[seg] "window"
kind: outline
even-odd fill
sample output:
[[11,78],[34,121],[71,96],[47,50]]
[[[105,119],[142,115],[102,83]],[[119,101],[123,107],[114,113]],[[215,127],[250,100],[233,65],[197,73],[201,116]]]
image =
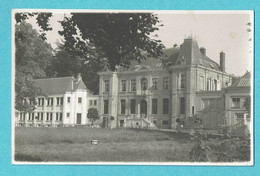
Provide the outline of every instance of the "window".
[[158,78],[152,78],[153,85],[152,86],[153,91],[154,90],[158,90]]
[[216,92],[217,89],[217,80],[214,80],[214,84],[213,87]]
[[131,91],[136,91],[136,80],[134,79],[132,80],[131,81]]
[[47,104],[48,106],[52,106],[53,104],[53,98],[48,98],[47,100]]
[[82,104],[80,103],[82,103],[82,98],[80,97],[78,97],[78,103]]
[[46,113],[46,121],[49,121],[49,118],[50,114],[48,113]]
[[42,122],[43,118],[43,113],[39,113],[38,111],[37,116],[37,120],[41,120]]
[[68,119],[70,117],[70,113],[68,113],[66,115]]
[[124,92],[126,91],[126,80],[121,80],[121,91]]
[[94,100],[94,106],[98,105],[97,104],[97,100]]
[[108,92],[109,90],[109,80],[105,80],[104,82],[105,86],[105,92]]
[[182,97],[180,99],[180,114],[185,114],[185,99],[186,98]]
[[108,107],[109,103],[108,105],[108,100],[104,100],[104,114],[108,114]]
[[162,125],[168,125],[169,124],[168,120],[162,120]]
[[232,98],[232,108],[240,108],[240,98]]
[[121,100],[121,114],[125,114],[126,102],[126,100]]
[[163,88],[164,90],[168,90],[169,88],[169,78],[168,77],[164,77],[163,82]]
[[57,100],[57,105],[63,105],[63,97],[58,97],[56,98]]
[[183,88],[185,88],[186,81],[185,83],[186,80],[185,75],[186,74],[182,74],[180,75],[181,77],[181,88],[180,86],[181,90]]
[[70,103],[70,97],[67,97],[67,103]]
[[200,82],[199,83],[200,87],[199,88],[200,90],[204,90],[204,77],[202,76],[200,76],[199,80]]
[[53,113],[50,113],[50,121],[52,121],[53,115]]
[[90,106],[94,105],[93,104],[93,101],[91,99],[89,102]]
[[44,98],[38,98],[38,106],[43,106],[44,104]]
[[207,80],[207,91],[210,91],[211,89],[211,79],[209,77]]
[[148,86],[148,82],[146,78],[142,78],[141,81],[141,90],[147,90]]
[[196,114],[195,113],[195,108],[196,107],[192,106],[192,115]]
[[56,121],[62,121],[62,113],[56,113]]
[[135,99],[131,99],[131,106],[130,104],[131,108],[130,107],[131,110],[131,114],[135,114],[136,112],[136,100]]
[[32,106],[34,105],[34,101],[33,100],[29,100],[29,105]]
[[157,114],[157,99],[152,99],[152,114]]
[[169,99],[168,98],[164,98],[163,101],[163,114],[168,114],[169,112]]

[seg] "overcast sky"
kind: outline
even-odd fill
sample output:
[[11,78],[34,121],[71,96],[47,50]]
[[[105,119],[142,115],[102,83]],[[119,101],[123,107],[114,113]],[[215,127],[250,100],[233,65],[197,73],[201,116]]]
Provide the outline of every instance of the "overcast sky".
[[[252,43],[248,40],[253,34],[247,32],[247,23],[252,22],[252,15],[247,11],[226,12],[214,11],[214,13],[207,11],[180,11],[168,12],[163,11],[163,12],[156,13],[164,26],[157,32],[159,38],[167,48],[173,47],[176,42],[179,46],[182,43],[185,37],[191,36],[197,40],[200,47],[206,47],[206,55],[218,63],[219,63],[219,55],[220,51],[226,52],[226,72],[241,76],[247,71],[245,70],[252,71],[252,52],[250,53]],[[64,16],[63,12],[58,14],[54,14],[50,22],[53,30],[47,33],[47,40],[55,47],[55,42],[60,39],[58,32],[58,30],[61,30],[61,25],[56,21],[62,20]],[[36,29],[35,20],[28,20]]]

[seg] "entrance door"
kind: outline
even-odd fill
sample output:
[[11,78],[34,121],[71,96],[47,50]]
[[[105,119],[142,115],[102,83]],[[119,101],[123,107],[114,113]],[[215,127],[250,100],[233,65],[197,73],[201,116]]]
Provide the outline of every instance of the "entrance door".
[[142,100],[140,104],[140,111],[141,117],[146,117],[147,113],[147,104],[146,100]]
[[81,124],[81,113],[77,113],[77,119],[76,124]]

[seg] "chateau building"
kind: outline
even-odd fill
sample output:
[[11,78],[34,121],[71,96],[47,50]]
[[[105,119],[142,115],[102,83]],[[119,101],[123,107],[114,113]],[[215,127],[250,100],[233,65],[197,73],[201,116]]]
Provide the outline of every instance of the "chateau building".
[[87,115],[87,111],[90,107],[94,107],[98,108],[99,97],[91,94],[93,93],[87,89],[79,74],[76,79],[73,77],[65,77],[55,78],[37,79],[36,81],[39,85],[42,90],[46,95],[37,97],[37,104],[35,105],[31,102],[29,102],[32,106],[35,106],[35,110],[30,113],[20,112],[16,118],[16,126],[50,126],[54,127],[59,126],[65,126],[84,125],[88,123]]
[[203,107],[201,105],[203,101],[202,94],[207,94],[212,98],[217,93],[221,92],[225,88],[232,84],[232,79],[231,75],[225,72],[225,53],[220,52],[219,64],[207,57],[205,48],[199,48],[197,41],[191,37],[184,39],[182,46],[163,50],[168,68],[166,69],[160,59],[150,58],[140,63],[133,61],[129,69],[125,70],[119,68],[116,72],[106,71],[99,73],[100,77],[100,103],[102,116],[112,116],[116,119],[110,126],[123,127],[131,119],[130,126],[141,124],[136,119],[145,119],[142,124],[147,123],[153,124],[160,128],[170,128],[175,129],[177,124],[175,119],[186,119],[194,116],[201,112]]
[[149,58],[139,63],[136,61],[132,61],[130,66],[127,70],[119,67],[116,72],[105,70],[99,73],[99,95],[94,95],[86,87],[81,78],[80,73],[77,78],[69,77],[40,79],[36,80],[47,96],[37,97],[37,102],[36,109],[30,113],[19,112],[16,118],[16,126],[69,126],[90,124],[87,117],[87,112],[90,107],[94,107],[98,109],[101,119],[103,127],[112,128],[121,127],[146,128],[165,128],[176,129],[181,124],[183,128],[191,128],[196,117],[202,120],[202,126],[207,129],[219,129],[222,125],[235,126],[248,114],[243,106],[243,103],[246,97],[250,97],[250,83],[251,78],[250,73],[246,73],[244,76],[232,83],[232,75],[225,72],[225,53],[220,51],[219,64],[207,57],[205,48],[199,48],[197,41],[193,38],[189,37],[184,40],[183,44],[179,47],[168,48],[163,51],[163,64],[161,59],[153,58]]

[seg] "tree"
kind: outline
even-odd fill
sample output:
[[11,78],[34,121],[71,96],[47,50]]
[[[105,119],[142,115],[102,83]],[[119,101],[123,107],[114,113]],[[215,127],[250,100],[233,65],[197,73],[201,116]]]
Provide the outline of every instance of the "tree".
[[38,26],[42,29],[40,30],[41,34],[39,36],[44,40],[46,40],[46,36],[45,31],[48,31],[53,29],[51,28],[49,22],[51,16],[52,18],[52,13],[32,13],[25,12],[21,13],[16,13],[15,15],[15,19],[17,24],[25,21],[25,20],[30,18],[31,17],[37,16],[36,19]]
[[[164,47],[160,40],[152,39],[151,36],[153,32],[157,31],[160,24],[158,17],[152,13],[71,13],[70,17],[65,17],[64,20],[60,22],[64,30],[58,32],[60,35],[64,37],[64,44],[63,49],[58,51],[54,63],[54,67],[48,71],[48,76],[68,76],[75,75],[81,71],[83,80],[89,89],[95,93],[97,93],[99,80],[97,72],[101,71],[105,66],[112,71],[117,70],[117,66],[128,68],[132,60],[136,60],[140,62],[144,59],[151,57],[160,58],[162,55],[162,50]],[[51,13],[16,13],[16,21],[19,22],[27,19],[32,16],[37,16],[36,21],[43,31],[52,30],[49,24],[49,20],[52,15]]]
[[98,120],[99,119],[98,110],[95,108],[89,108],[88,111],[87,118],[91,120],[91,126],[93,126],[94,121]]
[[246,97],[244,102],[243,105],[244,109],[245,108],[249,115],[250,117],[251,111],[251,98],[249,95],[248,97]]
[[51,46],[44,41],[39,35],[36,30],[34,30],[30,24],[23,22],[15,25],[15,109],[22,111],[29,111],[33,110],[33,106],[31,106],[27,103],[23,101],[25,97],[34,102],[35,105],[35,98],[39,95],[44,95],[44,93],[36,83],[33,79],[46,77],[46,71],[49,66],[52,59],[52,50]]
[[[107,67],[112,71],[116,70],[116,66],[121,66],[128,69],[131,60],[136,60],[140,62],[147,57],[153,57],[157,58],[161,56],[163,47],[160,40],[153,39],[149,36],[159,28],[157,26],[160,21],[156,15],[151,13],[76,13],[72,13],[70,17],[65,17],[61,24],[63,27],[63,31],[58,32],[64,37],[66,50],[70,52],[82,56],[80,57],[90,56],[85,60],[95,59],[95,57],[90,57],[95,53],[102,57],[107,58]],[[146,51],[147,55],[143,55]]]

